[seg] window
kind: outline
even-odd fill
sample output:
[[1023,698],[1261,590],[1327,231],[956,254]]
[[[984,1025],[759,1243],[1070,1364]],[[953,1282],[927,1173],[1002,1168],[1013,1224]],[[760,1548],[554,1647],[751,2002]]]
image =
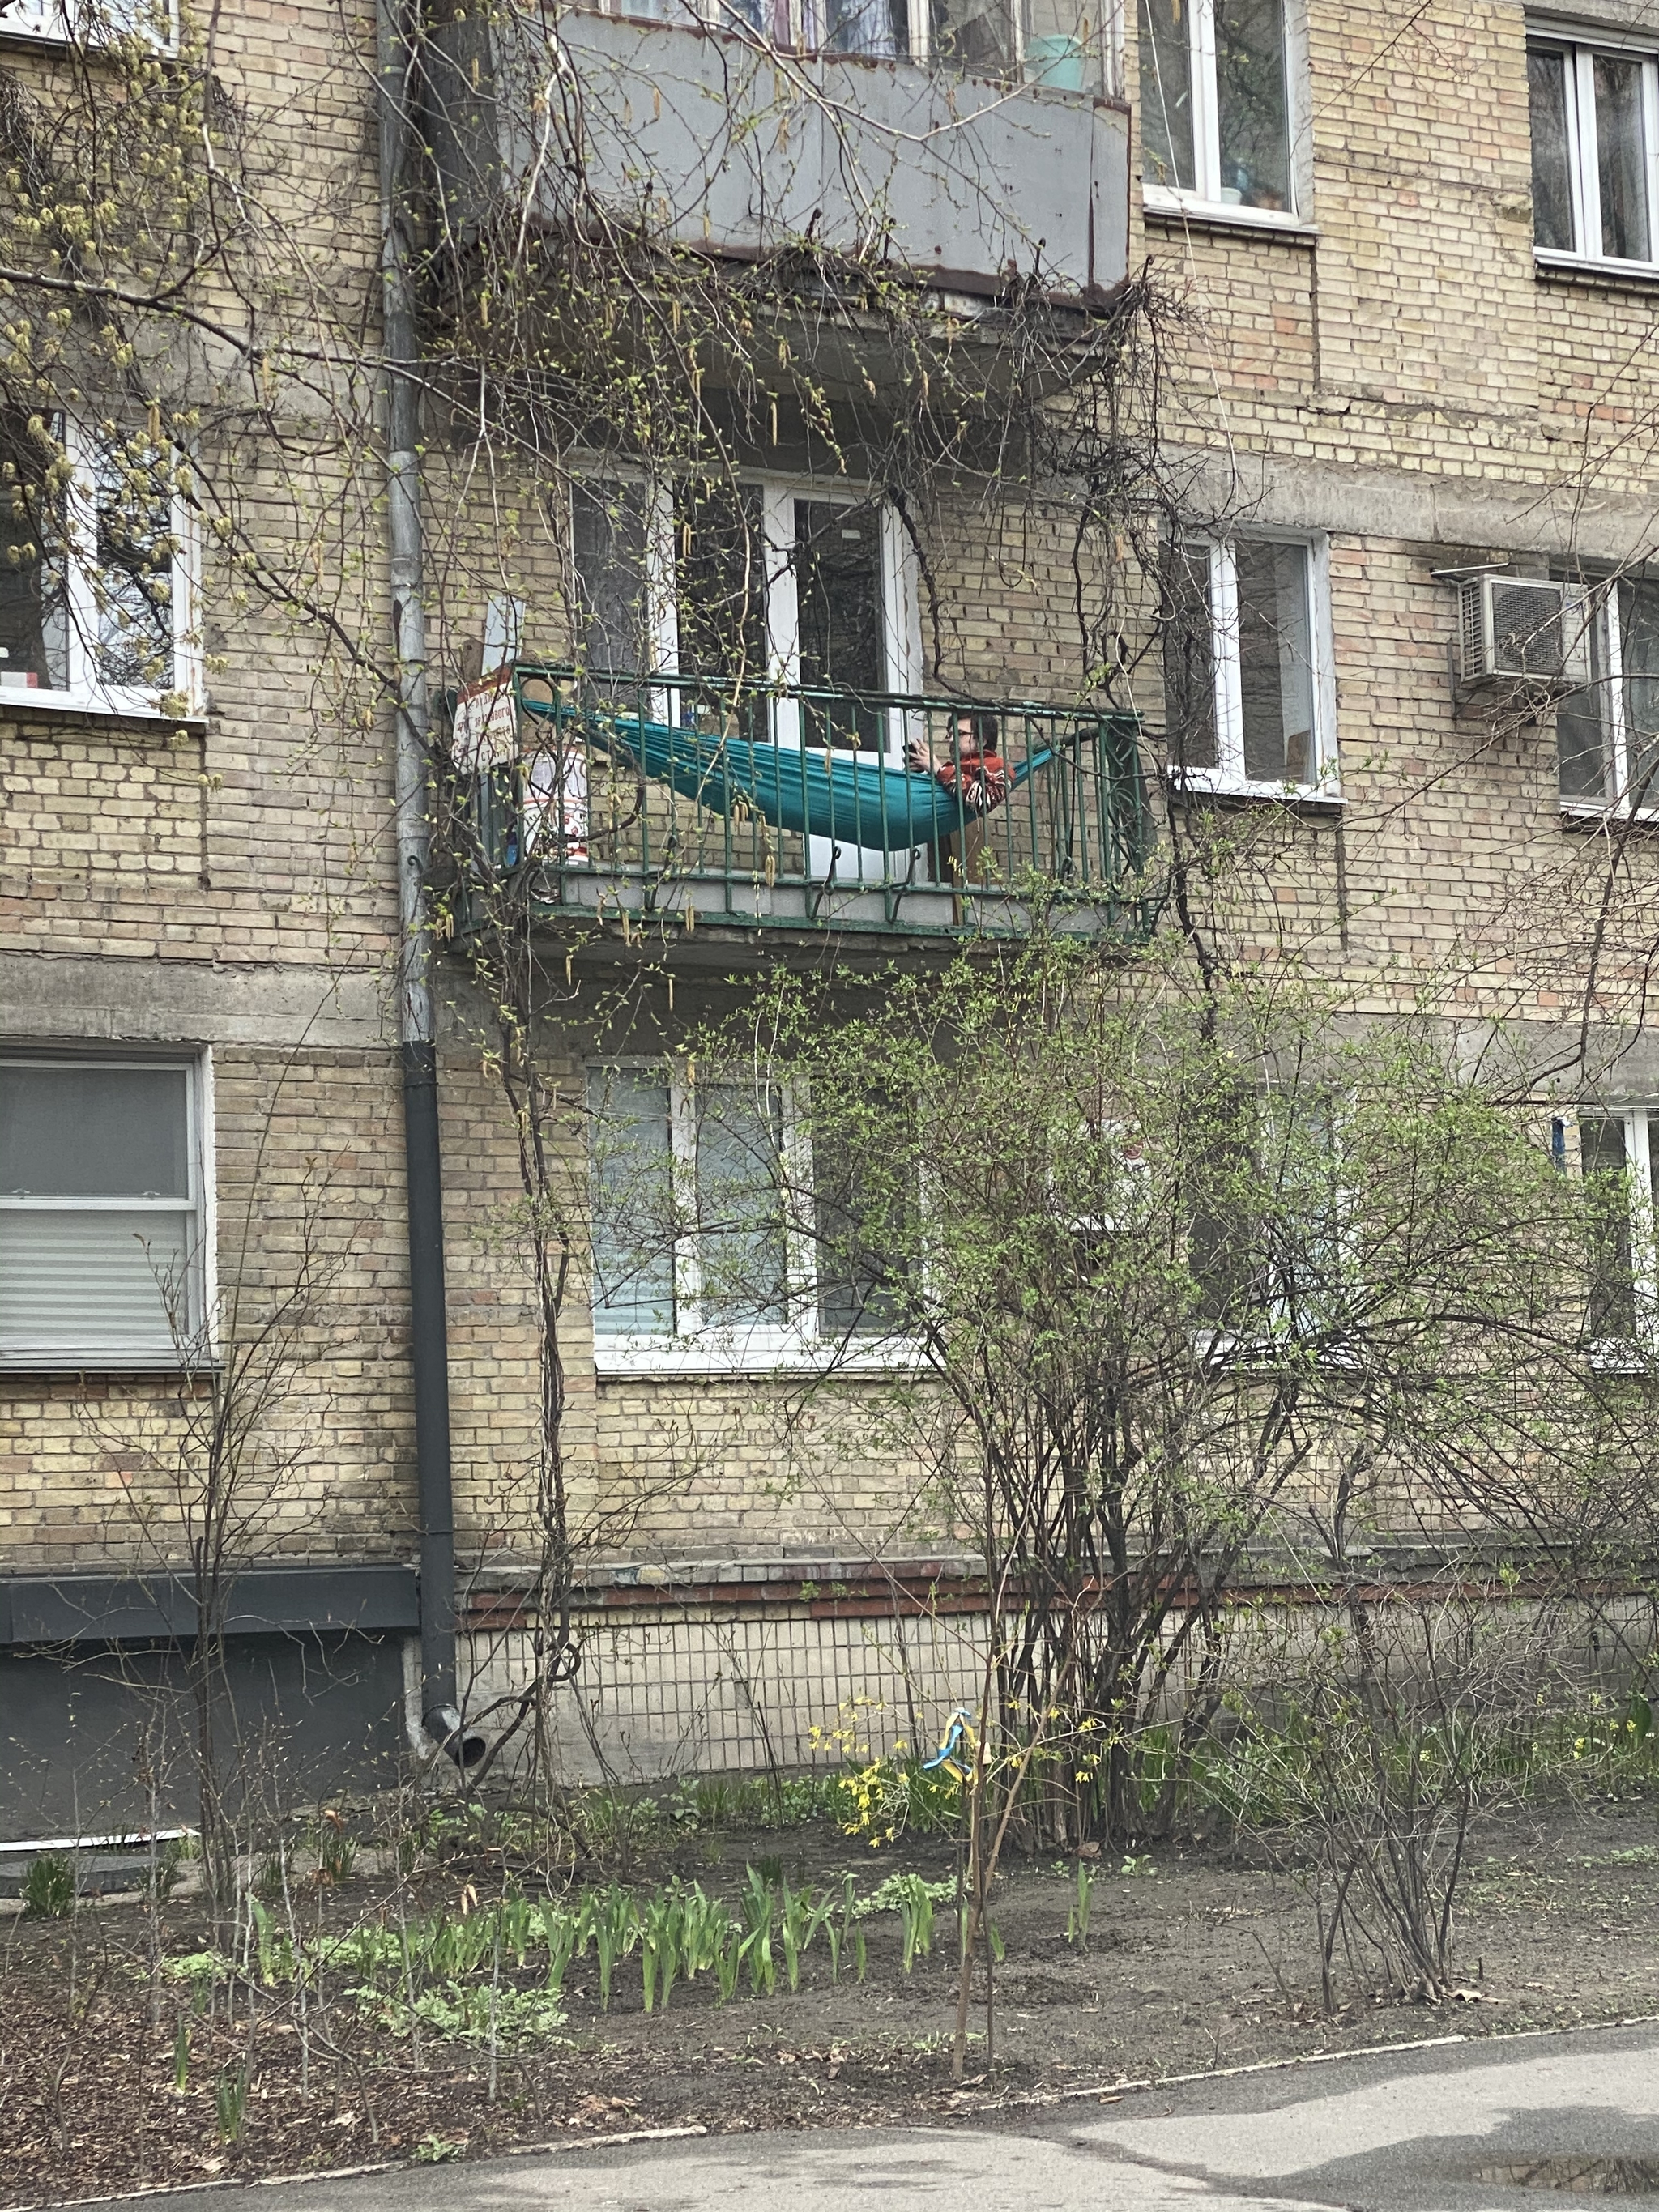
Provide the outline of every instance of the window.
[[772,1365],[827,1345],[891,1333],[892,1300],[862,1255],[852,1255],[833,1165],[826,1163],[822,1198],[814,1195],[813,1161],[798,1100],[787,1087],[693,1079],[690,1069],[590,1070],[587,1101],[592,1199],[592,1304],[600,1364],[627,1364],[630,1351],[647,1360],[677,1346],[720,1364]]
[[197,690],[188,515],[176,487],[173,456],[143,435],[112,436],[57,417],[47,422],[10,410],[0,413],[0,706],[9,690],[38,695],[30,702],[142,714],[187,711]]
[[[672,687],[685,711],[778,684],[861,694],[908,690],[921,658],[912,560],[892,513],[876,501],[777,483],[684,486],[670,493],[634,481],[595,479],[575,487],[572,520],[576,629],[589,668],[633,676],[652,672],[691,680]],[[848,702],[806,707],[799,737],[807,743],[868,746],[882,742],[876,715]],[[798,726],[779,708],[779,741],[794,738]]]
[[1148,205],[1188,204],[1281,216],[1296,213],[1286,23],[1283,0],[1139,0],[1139,25],[1143,177]]
[[1557,708],[1557,736],[1561,799],[1564,806],[1624,813],[1648,813],[1659,807],[1659,582],[1638,579],[1607,582],[1596,591],[1590,618],[1590,685],[1563,698]]
[[0,1060],[0,1364],[15,1369],[176,1367],[201,1350],[206,1310],[205,1224],[201,1066],[197,1063],[7,1055]]
[[1580,1113],[1579,1126],[1583,1170],[1591,1206],[1590,1244],[1586,1328],[1591,1343],[1616,1346],[1659,1343],[1659,1261],[1655,1237],[1656,1170],[1659,1168],[1659,1146],[1652,1143],[1654,1113],[1638,1110],[1607,1115]]
[[119,38],[138,35],[163,52],[175,51],[178,40],[178,13],[176,0],[14,0],[0,17],[0,33],[57,43],[69,43],[94,48]]
[[1164,655],[1168,752],[1172,771],[1186,787],[1260,794],[1334,793],[1336,765],[1323,550],[1302,540],[1244,538],[1224,542],[1190,537],[1170,547],[1165,567]]
[[1253,1091],[1242,1086],[1218,1093],[1194,1136],[1189,1170],[1188,1259],[1210,1350],[1224,1351],[1294,1343],[1334,1356],[1343,1349],[1346,1283],[1353,1256],[1342,1176],[1340,1101],[1325,1091]]
[[1542,257],[1659,266],[1659,66],[1651,54],[1540,39],[1528,44],[1528,58],[1532,149],[1535,251]]
[[1064,89],[1082,90],[1091,27],[1088,15],[1066,16],[1065,31],[1049,31],[1050,7],[1037,0],[1027,24],[1007,0],[600,0],[605,12],[678,22],[707,22],[717,28],[744,29],[781,48],[883,59],[915,59],[983,76],[1006,77],[1024,67],[1027,76]]

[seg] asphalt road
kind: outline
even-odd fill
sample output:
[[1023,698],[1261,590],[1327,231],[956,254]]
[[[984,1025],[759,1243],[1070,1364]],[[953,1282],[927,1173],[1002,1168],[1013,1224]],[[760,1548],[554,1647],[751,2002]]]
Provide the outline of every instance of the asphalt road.
[[[910,2206],[994,2212],[1270,2212],[1275,2207],[1377,2207],[1377,2212],[1569,2212],[1571,2207],[1659,2206],[1659,2028],[1648,2027],[1485,2041],[1198,2081],[1013,2115],[996,2127],[963,2122],[921,2130],[763,2133],[627,2144],[259,2188],[252,2212],[897,2212]],[[172,2198],[167,2212],[228,2212],[226,2191]]]

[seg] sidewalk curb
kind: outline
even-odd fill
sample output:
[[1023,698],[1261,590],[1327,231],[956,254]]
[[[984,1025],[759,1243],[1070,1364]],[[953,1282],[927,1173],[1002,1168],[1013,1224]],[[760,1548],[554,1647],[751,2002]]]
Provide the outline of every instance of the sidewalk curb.
[[[1612,2020],[1471,2036],[1460,2033],[1402,2042],[1373,2044],[1346,2051],[1310,2053],[1185,2074],[1125,2079],[964,2106],[919,2123],[899,2123],[899,2131],[925,2132],[931,2126],[977,2122],[1000,2115],[1051,2111],[1069,2104],[1104,2101],[1152,2091],[1460,2045],[1483,2046],[1659,2026],[1659,2012]],[[311,2172],[166,2184],[71,2200],[41,2200],[6,2209],[6,2212],[88,2212],[100,2206],[224,2191],[299,2186],[397,2171],[415,2171],[422,2162],[410,2156]],[[504,2147],[470,2164],[608,2150],[635,2144],[707,2137],[711,2132],[706,2124],[692,2124]],[[828,2127],[819,2130],[791,2130],[790,2134],[846,2132]],[[721,2130],[745,2136],[762,2130]]]

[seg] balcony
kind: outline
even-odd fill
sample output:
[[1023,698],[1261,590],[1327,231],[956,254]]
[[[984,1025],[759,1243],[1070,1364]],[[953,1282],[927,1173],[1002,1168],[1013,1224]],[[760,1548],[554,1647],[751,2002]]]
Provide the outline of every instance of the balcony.
[[1127,261],[1128,115],[1097,93],[1098,27],[1044,12],[1070,0],[1041,0],[1003,26],[995,7],[955,27],[940,0],[896,9],[869,0],[828,0],[833,24],[771,23],[769,12],[726,6],[719,31],[686,12],[671,21],[572,9],[550,16],[494,8],[437,26],[428,34],[428,134],[453,235],[468,236],[503,208],[555,230],[603,215],[718,258],[750,261],[808,239],[834,252],[880,252],[940,289],[994,295],[1015,276],[1035,278],[1053,297],[1098,302],[1124,279]]
[[675,675],[609,676],[521,664],[463,697],[455,712],[449,813],[439,842],[451,857],[461,929],[520,917],[629,927],[653,919],[682,927],[793,933],[854,932],[928,938],[1024,935],[1038,919],[1069,932],[1142,942],[1156,920],[1156,902],[1143,878],[1152,840],[1134,716],[1080,708],[740,685]]

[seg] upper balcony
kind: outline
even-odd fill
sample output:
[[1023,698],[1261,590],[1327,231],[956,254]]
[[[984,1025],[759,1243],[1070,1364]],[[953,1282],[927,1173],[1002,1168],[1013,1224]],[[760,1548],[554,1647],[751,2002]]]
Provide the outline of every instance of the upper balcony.
[[684,0],[659,0],[655,19],[575,9],[534,13],[499,1],[428,33],[428,137],[453,233],[464,236],[507,205],[533,228],[608,219],[717,258],[753,262],[806,240],[835,253],[879,253],[939,291],[993,297],[1022,277],[1057,300],[1090,306],[1105,300],[1127,272],[1128,112],[1102,93],[1098,17],[1074,16],[1075,0],[711,0],[706,21]]
[[1133,716],[1093,708],[754,685],[668,674],[611,676],[521,664],[465,694],[454,711],[452,805],[440,844],[451,859],[459,929],[532,920],[630,931],[647,922],[821,937],[823,932],[878,933],[907,937],[1021,936],[1036,924],[1139,943],[1153,926],[1157,904],[1146,878],[1152,835]]

